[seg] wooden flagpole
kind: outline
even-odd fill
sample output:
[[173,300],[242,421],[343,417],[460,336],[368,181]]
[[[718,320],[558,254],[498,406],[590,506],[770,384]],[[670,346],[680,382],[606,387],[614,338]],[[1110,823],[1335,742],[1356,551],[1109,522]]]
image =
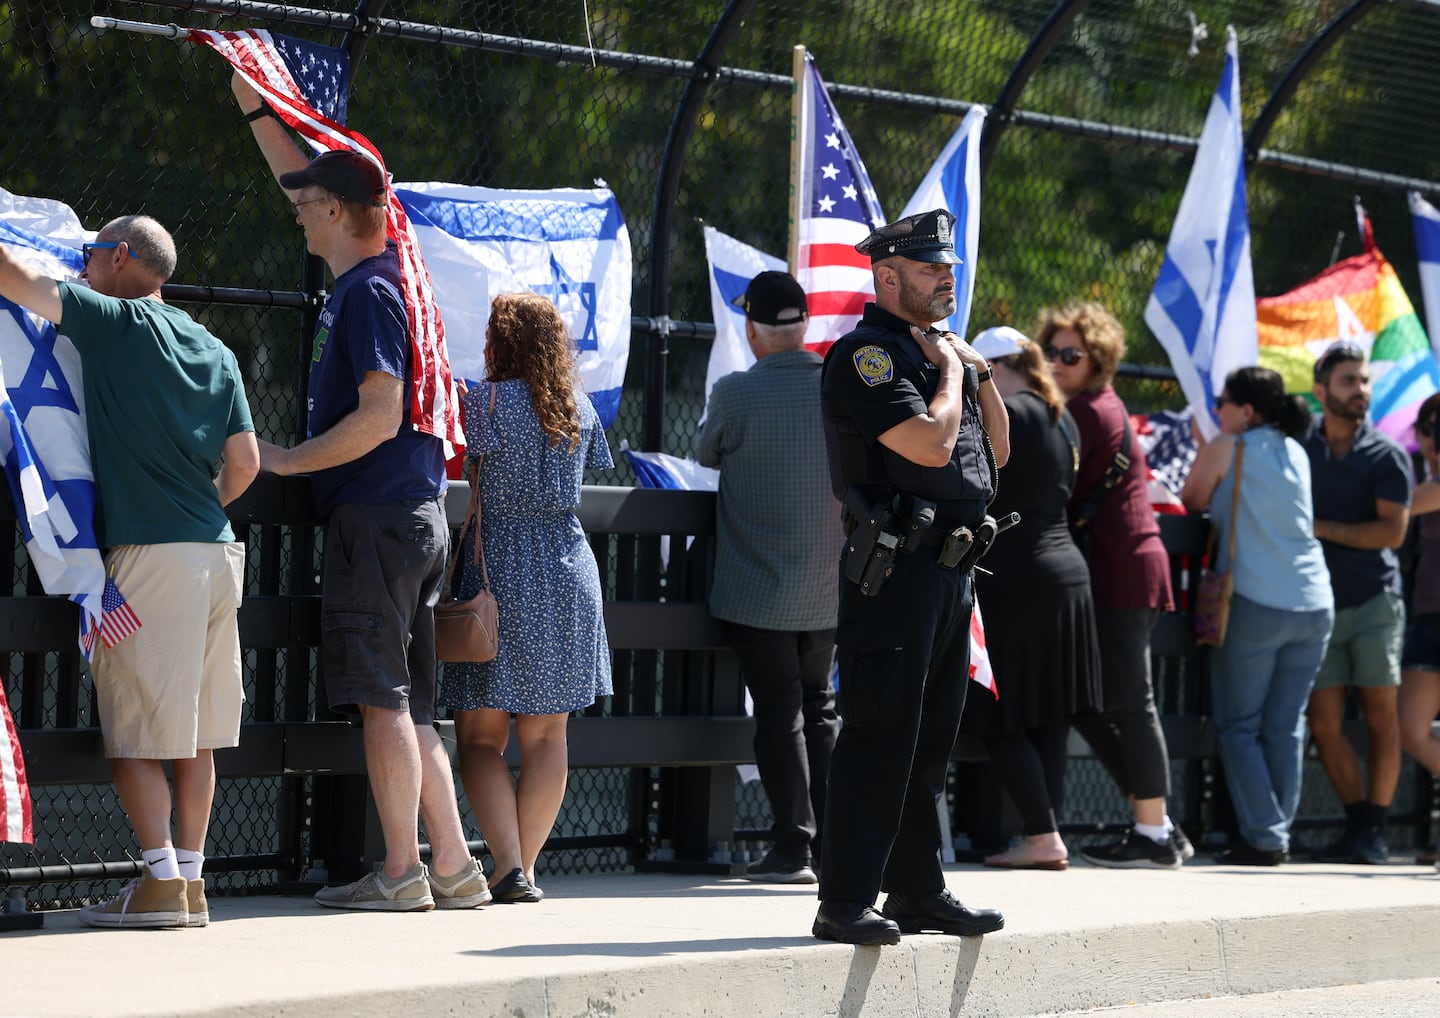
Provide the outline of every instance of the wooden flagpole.
[[810,133],[810,110],[804,99],[805,80],[804,76],[807,72],[807,53],[805,45],[796,45],[793,50],[792,71],[793,82],[792,95],[792,132],[790,158],[788,265],[790,275],[799,278],[799,229],[803,191],[801,178],[804,140]]

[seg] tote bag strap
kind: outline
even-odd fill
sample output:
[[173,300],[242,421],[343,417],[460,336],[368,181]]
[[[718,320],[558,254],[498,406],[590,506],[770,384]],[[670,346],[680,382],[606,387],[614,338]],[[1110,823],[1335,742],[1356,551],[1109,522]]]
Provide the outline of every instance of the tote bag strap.
[[[481,536],[481,505],[479,483],[479,471],[484,458],[482,454],[476,458],[472,473],[469,479],[470,497],[459,533],[459,543],[463,545],[464,539],[473,524],[476,536],[472,560],[473,564],[480,565],[482,573],[482,589],[489,589],[488,572],[485,565]],[[452,556],[447,572],[443,590],[452,592],[454,573],[459,556]],[[491,382],[491,396],[487,416],[492,416],[496,395],[496,384]]]
[[[1234,465],[1235,469],[1235,483],[1233,489],[1226,566],[1228,571],[1233,568],[1235,549],[1239,495],[1243,467],[1244,443],[1242,438],[1237,437]],[[1207,541],[1206,558],[1211,564],[1213,570],[1216,564],[1214,558],[1216,540],[1214,527],[1212,527]]]
[[[481,524],[483,516],[483,508],[481,504],[479,480],[480,468],[484,459],[483,454],[476,459],[475,476],[473,491],[472,509],[475,527],[474,561],[480,565],[482,576],[482,590],[489,590],[490,586],[484,554]],[[490,387],[490,397],[487,413],[487,425],[493,425],[493,415],[498,387],[497,383],[492,381]]]

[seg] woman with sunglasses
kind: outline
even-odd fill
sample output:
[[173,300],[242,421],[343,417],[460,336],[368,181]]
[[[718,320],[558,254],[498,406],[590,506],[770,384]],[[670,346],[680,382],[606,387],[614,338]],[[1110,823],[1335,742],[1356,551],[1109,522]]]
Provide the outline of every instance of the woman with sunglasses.
[[[1311,413],[1301,397],[1286,395],[1280,374],[1264,367],[1245,367],[1230,373],[1215,406],[1222,434],[1201,448],[1180,496],[1188,511],[1210,511],[1220,568],[1233,574],[1232,604],[1225,640],[1211,655],[1212,716],[1241,839],[1215,856],[1218,863],[1272,867],[1288,859],[1290,832],[1300,797],[1306,707],[1314,678],[1325,655],[1334,618],[1334,597],[1323,551],[1314,536],[1310,460],[1299,439],[1309,428]],[[1238,504],[1234,513],[1237,451],[1241,449]],[[1234,529],[1235,561],[1225,561]]]
[[[1402,748],[1433,775],[1440,778],[1440,739],[1434,735],[1433,723],[1440,710],[1440,513],[1440,453],[1437,449],[1436,431],[1440,421],[1440,393],[1429,397],[1420,405],[1415,424],[1416,437],[1427,477],[1415,487],[1411,503],[1411,518],[1417,518],[1418,546],[1414,585],[1402,655],[1402,672],[1398,709]],[[1440,856],[1440,841],[1434,854]],[[1434,862],[1440,869],[1440,857]]]
[[1057,830],[1063,802],[1070,717],[1097,711],[1101,702],[1100,660],[1089,571],[1068,529],[1067,505],[1079,459],[1079,436],[1039,347],[1015,329],[1001,325],[981,332],[971,343],[988,361],[1010,418],[1011,456],[1003,468],[992,514],[998,517],[1018,510],[1022,521],[997,541],[976,576],[977,599],[985,613],[986,646],[997,679],[998,699],[982,694],[967,699],[961,731],[982,737],[997,777],[1015,803],[1020,816],[1022,840],[1005,851],[984,858],[984,865],[997,868],[1062,870],[1068,867],[1068,851]]
[[1146,462],[1141,446],[1127,426],[1129,412],[1110,384],[1125,350],[1123,327],[1103,307],[1091,301],[1041,311],[1034,338],[1045,354],[1080,434],[1080,462],[1068,510],[1072,526],[1080,520],[1090,548],[1089,558],[1101,662],[1103,709],[1098,715],[1078,715],[1073,722],[1127,798],[1134,812],[1134,825],[1119,842],[1090,846],[1080,852],[1087,861],[1103,867],[1176,869],[1195,852],[1165,812],[1170,788],[1169,755],[1153,697],[1149,651],[1150,633],[1161,612],[1173,609],[1169,562],[1148,496]]

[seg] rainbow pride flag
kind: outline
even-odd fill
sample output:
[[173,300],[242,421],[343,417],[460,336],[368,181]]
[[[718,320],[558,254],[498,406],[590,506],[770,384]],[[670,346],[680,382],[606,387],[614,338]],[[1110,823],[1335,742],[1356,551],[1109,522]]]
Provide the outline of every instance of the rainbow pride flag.
[[1367,216],[1363,221],[1364,252],[1336,263],[1289,293],[1256,300],[1260,364],[1278,371],[1285,380],[1287,393],[1313,393],[1313,364],[1330,344],[1339,339],[1354,341],[1369,354],[1372,383],[1371,418],[1376,427],[1407,447],[1414,447],[1413,424],[1419,403],[1440,389],[1440,368],[1420,321],[1395,272],[1376,245]]

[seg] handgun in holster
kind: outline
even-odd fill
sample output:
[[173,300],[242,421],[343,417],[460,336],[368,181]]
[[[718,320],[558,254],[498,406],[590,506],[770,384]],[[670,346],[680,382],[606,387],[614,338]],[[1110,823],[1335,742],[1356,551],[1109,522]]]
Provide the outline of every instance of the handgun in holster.
[[895,520],[889,502],[884,499],[867,508],[862,495],[852,487],[847,493],[846,505],[855,524],[847,539],[844,567],[846,579],[858,585],[864,596],[875,596],[893,571],[895,555],[903,543],[900,537],[885,530]]

